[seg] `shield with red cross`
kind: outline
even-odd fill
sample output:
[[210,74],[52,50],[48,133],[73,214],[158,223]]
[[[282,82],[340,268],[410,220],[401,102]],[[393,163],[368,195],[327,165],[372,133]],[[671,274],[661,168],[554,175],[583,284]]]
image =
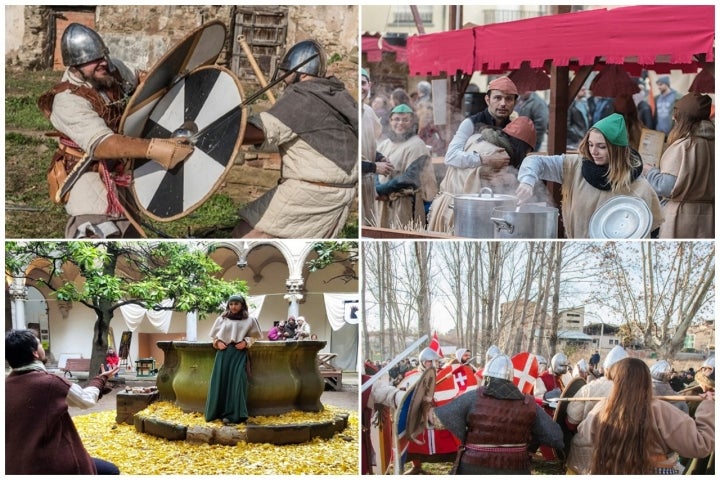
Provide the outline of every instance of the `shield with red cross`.
[[[478,379],[472,367],[456,363],[444,365],[437,373],[435,391],[433,396],[436,406],[441,406],[451,401],[458,396],[475,389],[479,386]],[[461,442],[445,429],[437,428],[424,430],[421,436],[415,441],[410,443],[408,450],[409,456],[415,458],[437,455],[454,454]]]
[[536,356],[528,352],[520,352],[511,358],[514,368],[514,376],[513,381],[520,391],[526,394],[530,394],[534,391],[535,382],[538,376],[538,362]]
[[434,398],[437,406],[441,406],[469,390],[472,390],[478,387],[478,379],[471,366],[454,363],[445,366],[438,371]]

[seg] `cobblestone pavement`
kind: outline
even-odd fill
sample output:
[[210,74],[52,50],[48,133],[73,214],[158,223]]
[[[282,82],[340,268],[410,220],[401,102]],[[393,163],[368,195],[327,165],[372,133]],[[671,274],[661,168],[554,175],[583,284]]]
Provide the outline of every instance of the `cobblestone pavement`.
[[[352,378],[346,379],[352,375],[347,375],[343,377],[343,386],[342,390],[338,392],[329,390],[323,392],[320,399],[321,403],[350,411],[358,412],[358,387],[357,380]],[[155,378],[148,378],[126,377],[124,385],[120,384],[113,388],[112,392],[106,395],[94,406],[88,409],[82,409],[75,407],[69,407],[70,416],[84,415],[97,412],[117,409],[116,397],[117,393],[123,391],[125,386],[136,387],[145,387],[155,385]]]

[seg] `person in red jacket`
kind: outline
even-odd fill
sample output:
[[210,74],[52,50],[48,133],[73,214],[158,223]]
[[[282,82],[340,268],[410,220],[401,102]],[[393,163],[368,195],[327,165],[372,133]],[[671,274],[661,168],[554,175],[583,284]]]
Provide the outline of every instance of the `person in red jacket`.
[[103,394],[109,391],[106,387],[109,378],[119,371],[119,367],[112,368],[91,379],[85,388],[47,371],[44,365],[47,359],[41,343],[32,330],[12,330],[6,333],[5,356],[12,370],[6,379],[5,421],[5,473],[9,475],[24,474],[80,474],[87,475],[120,473],[117,466],[107,461],[91,457],[85,448],[68,411],[69,406],[88,408],[96,404]]
[[109,347],[106,354],[105,365],[107,369],[112,369],[119,366],[120,360],[119,356],[112,347]]

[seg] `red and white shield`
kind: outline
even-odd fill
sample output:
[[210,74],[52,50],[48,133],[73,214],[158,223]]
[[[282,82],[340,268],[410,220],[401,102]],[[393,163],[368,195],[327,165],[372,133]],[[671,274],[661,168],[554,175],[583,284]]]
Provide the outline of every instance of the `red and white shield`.
[[514,368],[514,376],[513,381],[520,391],[526,394],[533,393],[535,382],[538,376],[538,362],[536,356],[528,352],[520,352],[511,358]]
[[470,366],[455,363],[446,365],[438,371],[436,378],[436,387],[434,397],[436,406],[444,405],[461,394],[478,387],[478,380]]

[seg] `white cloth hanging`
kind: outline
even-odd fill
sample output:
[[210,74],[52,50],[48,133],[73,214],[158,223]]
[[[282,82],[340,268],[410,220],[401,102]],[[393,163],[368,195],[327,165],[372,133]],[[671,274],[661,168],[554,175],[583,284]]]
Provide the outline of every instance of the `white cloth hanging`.
[[[156,330],[166,333],[169,331],[173,310],[158,310],[148,309],[142,306],[135,304],[127,304],[119,307],[127,326],[130,331],[134,332],[146,317]],[[161,302],[161,306],[166,308],[171,306],[173,302],[169,299],[166,299]]]
[[324,298],[327,317],[332,329],[336,331],[340,329],[347,323],[354,324],[358,324],[360,319],[360,315],[346,315],[346,308],[350,307],[350,304],[357,305],[360,300],[358,294],[342,294],[324,293]]

